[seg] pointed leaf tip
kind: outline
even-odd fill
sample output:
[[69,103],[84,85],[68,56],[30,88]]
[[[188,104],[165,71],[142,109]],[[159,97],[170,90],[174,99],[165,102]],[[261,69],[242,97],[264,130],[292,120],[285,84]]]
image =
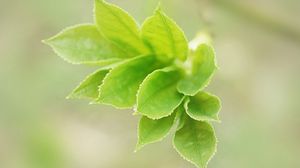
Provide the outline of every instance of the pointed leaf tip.
[[159,1],[156,7],[155,12],[162,12],[162,3]]

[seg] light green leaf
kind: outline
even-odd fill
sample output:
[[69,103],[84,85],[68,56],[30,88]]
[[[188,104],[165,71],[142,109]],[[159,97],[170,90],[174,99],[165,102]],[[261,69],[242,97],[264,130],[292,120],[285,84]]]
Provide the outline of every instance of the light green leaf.
[[192,120],[194,119],[189,118],[181,129],[176,132],[173,140],[173,144],[178,153],[184,158],[197,166],[197,167],[202,168],[206,168],[208,162],[216,151],[216,139],[215,134],[213,128],[209,123],[200,121]]
[[108,69],[100,69],[90,75],[77,86],[67,98],[88,99],[95,99],[98,97],[99,93],[99,86],[101,85],[104,78],[109,71]]
[[136,56],[140,54],[145,54],[149,53],[147,46],[143,42],[140,36],[139,29],[134,19],[127,12],[120,8],[112,4],[110,4],[102,0],[95,0],[95,21],[98,28],[108,40],[112,41],[112,42],[120,47],[125,51],[128,56]]
[[103,83],[100,87],[100,93],[98,101],[100,103],[109,104],[115,106],[119,108],[129,108],[133,106],[136,102],[136,95],[139,87],[142,82],[147,75],[156,69],[161,67],[153,55],[148,55],[144,56],[135,57],[124,62],[118,66],[112,69],[104,79]]
[[181,105],[177,107],[176,111],[175,109],[176,115],[175,119],[177,123],[177,129],[175,130],[178,130],[182,128],[183,127],[186,120],[188,116],[187,115],[185,111],[184,105],[186,101],[186,98],[185,98]]
[[217,68],[215,60],[215,54],[213,49],[210,45],[206,44],[201,44],[192,55],[192,64],[191,69],[187,71],[186,77],[179,82],[177,88],[179,92],[184,94],[187,95],[193,96],[194,95],[207,86],[213,74]]
[[189,101],[186,101],[185,106],[187,114],[192,118],[196,120],[203,121],[219,121],[218,114],[219,111],[221,106],[219,98],[206,92],[199,92],[194,96],[189,98]]
[[58,55],[68,62],[75,64],[90,64],[105,65],[116,62],[125,57],[125,54],[119,49],[103,38],[101,34],[97,30],[96,26],[88,24],[83,25],[79,25],[65,29],[60,33],[50,39],[43,41],[47,44],[51,46]]
[[148,118],[144,116],[142,116],[139,123],[138,132],[138,142],[136,147],[136,151],[140,149],[144,146],[148,144],[160,141],[165,137],[166,137],[172,127],[174,123],[175,112],[173,115],[156,120],[153,120]]
[[176,84],[180,77],[180,73],[175,69],[171,67],[168,67],[163,69],[157,70],[152,73],[145,79],[141,85],[137,95],[137,111],[141,114],[146,116],[152,119],[159,119],[165,117],[169,115],[179,106],[182,101],[184,97],[183,95],[179,93],[176,89]]
[[153,16],[149,18],[143,23],[142,28],[142,36],[143,38],[151,48],[153,52],[163,60],[167,60],[172,59],[177,57],[181,60],[185,60],[188,52],[188,46],[187,41],[183,32],[180,28],[172,19],[167,16],[159,8]]

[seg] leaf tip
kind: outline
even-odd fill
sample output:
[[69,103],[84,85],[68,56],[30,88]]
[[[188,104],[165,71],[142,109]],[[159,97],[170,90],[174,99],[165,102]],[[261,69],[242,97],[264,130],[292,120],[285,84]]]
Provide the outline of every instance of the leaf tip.
[[71,99],[73,98],[71,97],[73,96],[69,95],[64,98],[68,100]]
[[159,1],[157,6],[155,10],[155,13],[161,13],[162,11],[162,3]]
[[40,41],[43,42],[41,43],[47,44],[47,39],[44,39]]
[[141,150],[144,146],[145,145],[139,142],[136,144],[136,146],[134,151],[136,154],[139,150],[140,152],[140,148]]
[[53,40],[53,37],[47,39],[41,40],[42,43],[47,45],[51,45],[51,41]]

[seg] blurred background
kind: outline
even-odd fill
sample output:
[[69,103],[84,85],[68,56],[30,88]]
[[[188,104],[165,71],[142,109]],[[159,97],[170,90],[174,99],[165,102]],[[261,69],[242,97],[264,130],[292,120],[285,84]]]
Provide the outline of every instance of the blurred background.
[[[89,73],[94,71],[94,67],[77,66],[68,64],[58,57],[49,47],[42,44],[41,40],[50,37],[66,27],[80,23],[92,23],[93,0],[25,0],[0,0],[0,142],[0,168],[194,168],[192,165],[180,158],[171,145],[171,135],[165,141],[147,146],[138,153],[134,153],[138,116],[133,116],[130,110],[116,110],[110,106],[89,105],[87,101],[77,100],[66,100],[65,96]],[[163,8],[184,30],[190,41],[198,31],[207,30],[213,34],[215,47],[220,68],[207,90],[219,96],[223,100],[223,106],[220,116],[222,123],[215,124],[218,138],[218,152],[209,164],[209,168],[295,168],[300,167],[300,23],[300,0],[161,0]],[[158,0],[108,0],[127,10],[141,23],[156,7]]]

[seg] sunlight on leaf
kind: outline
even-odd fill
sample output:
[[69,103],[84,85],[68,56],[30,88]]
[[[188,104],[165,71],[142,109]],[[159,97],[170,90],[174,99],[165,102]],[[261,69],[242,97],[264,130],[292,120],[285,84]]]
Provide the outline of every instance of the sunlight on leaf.
[[123,49],[128,56],[136,56],[140,54],[146,54],[150,52],[141,39],[139,30],[138,26],[133,17],[129,15],[126,11],[112,4],[106,2],[102,0],[95,0],[95,21],[98,28],[103,34],[106,38]]
[[122,51],[112,44],[105,40],[94,25],[87,24],[85,25],[79,25],[65,29],[60,33],[50,39],[43,41],[47,44],[51,46],[56,53],[68,62],[75,64],[87,64],[104,65],[113,63],[123,59],[125,55]]
[[183,32],[176,23],[162,12],[161,9],[157,9],[154,15],[150,17],[143,23],[142,30],[142,36],[143,38],[151,48],[154,53],[162,60],[166,60],[171,59],[178,57],[179,59],[183,61],[186,59],[188,51],[188,45],[187,41]]

